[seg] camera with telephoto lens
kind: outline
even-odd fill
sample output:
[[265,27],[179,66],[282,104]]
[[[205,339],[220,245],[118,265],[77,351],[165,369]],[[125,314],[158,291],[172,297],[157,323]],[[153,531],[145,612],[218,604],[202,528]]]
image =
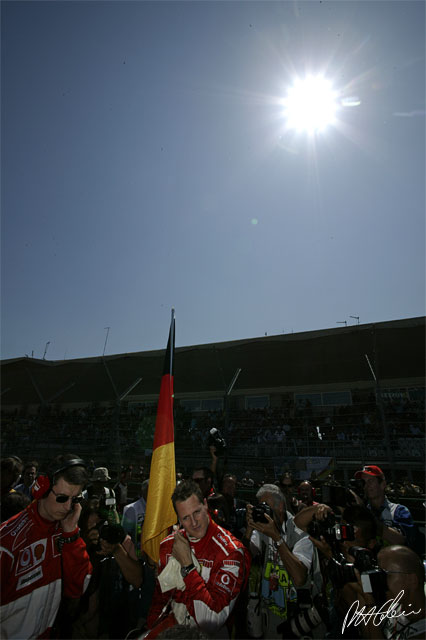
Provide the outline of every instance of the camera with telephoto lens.
[[351,490],[357,495],[361,498],[364,498],[365,480],[361,478],[355,479],[357,478],[353,478],[349,480],[348,487]]
[[[297,606],[296,613],[289,619],[278,626],[277,631],[282,634],[282,639],[310,638],[313,629],[322,623],[328,625],[329,617],[327,603],[323,596],[319,594],[312,600],[309,590],[297,590]],[[302,593],[307,592],[305,597]]]
[[348,563],[342,554],[339,561],[333,557],[330,561],[327,567],[329,577],[334,586],[340,589],[349,582],[357,582],[356,568],[360,574],[361,582],[364,593],[372,593],[376,603],[379,607],[385,602],[386,598],[387,583],[386,574],[383,570],[378,567],[376,560],[373,554],[370,550],[360,547],[355,546],[348,549],[348,554],[354,557],[354,563]]
[[330,506],[335,506],[346,507],[352,505],[355,501],[354,497],[349,489],[344,486],[340,485],[328,485],[326,484],[321,487],[321,492],[322,502]]
[[216,448],[216,452],[215,452],[217,456],[223,454],[226,448],[226,443],[219,430],[215,428],[210,429],[208,439],[208,447],[213,446]]
[[273,518],[273,512],[271,507],[265,502],[261,502],[260,504],[253,507],[252,512],[252,518],[254,522],[266,523],[269,521],[265,518],[265,514],[266,514]]
[[335,554],[339,557],[333,557],[328,564],[328,574],[333,585],[341,589],[347,582],[357,582],[356,569],[361,573],[372,570],[376,567],[375,562],[371,554],[368,550],[361,547],[350,547],[347,552],[355,558],[353,563],[347,562],[343,554]]
[[323,520],[317,520],[313,518],[307,529],[308,534],[314,538],[320,540],[322,536],[332,547],[338,542],[351,541],[355,539],[355,533],[354,526],[349,524],[343,524],[337,521],[336,516],[329,512]]
[[378,565],[375,557],[373,553],[367,549],[360,547],[350,547],[348,553],[354,557],[354,561],[353,566],[358,570],[361,575],[361,582],[364,593],[372,593],[377,606],[382,606],[386,600],[387,582],[387,575]]
[[[126,537],[126,533],[122,526],[118,524],[111,524],[106,520],[98,523],[96,526],[99,532],[99,536],[100,540],[104,540],[109,544],[116,545],[122,543]],[[101,547],[100,542],[99,540],[98,548],[100,551]]]

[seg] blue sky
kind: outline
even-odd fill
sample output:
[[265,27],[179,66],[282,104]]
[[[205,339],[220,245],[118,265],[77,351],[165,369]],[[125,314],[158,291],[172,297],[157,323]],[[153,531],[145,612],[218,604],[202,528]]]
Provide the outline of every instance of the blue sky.
[[[337,322],[375,322],[425,315],[425,4],[421,1],[309,2],[2,2],[2,305],[2,359],[33,354],[41,359],[48,341],[48,360],[101,355],[109,326],[106,354],[166,348],[171,306],[176,308],[176,346],[344,326]],[[309,73],[326,75],[339,95],[338,123],[313,136],[287,129],[281,101],[296,78]]]

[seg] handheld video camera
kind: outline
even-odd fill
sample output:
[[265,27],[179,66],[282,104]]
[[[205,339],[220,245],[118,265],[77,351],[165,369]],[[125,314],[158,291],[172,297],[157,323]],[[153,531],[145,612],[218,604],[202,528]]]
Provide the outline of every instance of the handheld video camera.
[[216,449],[216,455],[218,456],[223,454],[226,448],[226,443],[220,432],[217,428],[214,427],[210,429],[207,443],[209,447],[214,445]]

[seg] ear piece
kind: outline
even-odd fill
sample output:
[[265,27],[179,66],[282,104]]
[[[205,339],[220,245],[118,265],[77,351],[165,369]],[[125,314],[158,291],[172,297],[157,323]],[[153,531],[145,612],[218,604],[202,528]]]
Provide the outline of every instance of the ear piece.
[[39,499],[48,493],[51,487],[51,482],[49,476],[46,474],[40,474],[37,478],[32,488],[32,497],[35,499]]
[[41,473],[37,478],[32,489],[32,495],[34,499],[39,499],[46,495],[50,490],[53,484],[53,480],[55,475],[73,466],[82,466],[86,467],[85,462],[79,458],[75,458],[64,462],[64,464],[58,468],[58,463],[49,466],[47,473]]

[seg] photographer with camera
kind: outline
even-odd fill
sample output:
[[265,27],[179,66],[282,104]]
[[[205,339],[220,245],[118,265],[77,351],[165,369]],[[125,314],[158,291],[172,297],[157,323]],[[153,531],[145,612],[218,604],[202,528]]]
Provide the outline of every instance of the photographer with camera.
[[99,499],[100,507],[103,511],[102,517],[106,517],[111,524],[119,524],[120,520],[116,506],[116,499],[114,490],[109,488],[106,484],[111,481],[107,467],[98,467],[94,469],[92,477],[90,481],[91,483],[83,493],[83,499],[87,502],[93,499]]
[[370,571],[356,571],[358,581],[356,597],[344,620],[344,628],[349,630],[357,626],[362,638],[375,639],[404,640],[424,639],[426,634],[425,577],[424,565],[418,555],[406,546],[390,545],[380,550],[377,557],[377,569]]
[[[316,552],[311,541],[306,533],[296,527],[293,516],[287,510],[284,496],[278,487],[272,484],[265,484],[258,490],[256,497],[259,502],[257,506],[247,505],[247,528],[243,542],[247,543],[254,557],[260,556],[262,564],[261,571],[261,619],[263,638],[277,638],[279,633],[283,632],[283,637],[297,637],[297,632],[291,626],[291,622],[298,621],[302,608],[312,613],[314,598],[319,594],[318,577],[320,578]],[[316,615],[307,623],[310,632],[318,633],[317,637],[323,637],[324,630],[320,615]],[[288,624],[283,626],[287,620]],[[279,624],[281,628],[277,631]]]
[[74,637],[83,638],[102,637],[116,638],[123,637],[138,624],[137,613],[137,602],[143,579],[143,570],[142,563],[138,561],[133,542],[121,525],[109,522],[99,501],[95,499],[84,507],[80,521],[82,536],[85,541],[94,569],[87,594],[80,604],[80,615],[74,626]]
[[[356,571],[366,571],[374,569],[377,565],[376,560],[377,545],[376,540],[377,527],[374,517],[366,507],[359,505],[351,505],[344,508],[322,504],[318,504],[304,509],[295,516],[295,524],[310,534],[310,539],[321,553],[320,560],[324,581],[328,586],[327,590],[330,594],[329,612],[330,616],[330,624],[333,637],[340,635],[344,618],[357,596],[357,576]],[[353,638],[357,636],[357,629],[352,628],[345,637]]]

